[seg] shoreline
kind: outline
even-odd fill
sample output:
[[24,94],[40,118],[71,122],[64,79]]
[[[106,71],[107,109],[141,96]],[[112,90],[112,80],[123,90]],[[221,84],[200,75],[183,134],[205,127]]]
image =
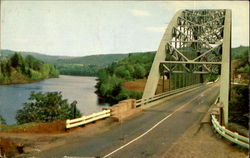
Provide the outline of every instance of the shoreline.
[[55,78],[59,78],[59,76],[57,77],[50,77],[42,79],[36,80],[18,80],[7,82],[0,82],[0,85],[7,85],[22,84],[26,84],[40,82],[47,79]]

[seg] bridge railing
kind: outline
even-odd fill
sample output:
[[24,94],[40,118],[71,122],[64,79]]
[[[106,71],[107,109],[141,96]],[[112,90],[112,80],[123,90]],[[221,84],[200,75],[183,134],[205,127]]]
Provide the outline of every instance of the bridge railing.
[[215,116],[216,115],[211,114],[211,119],[214,129],[221,135],[230,141],[235,143],[241,146],[249,149],[249,138],[238,134],[237,132],[234,132],[227,129],[223,126],[220,125]]
[[138,107],[142,105],[150,103],[154,101],[156,101],[168,96],[182,92],[186,90],[198,87],[202,85],[203,84],[197,84],[193,85],[181,88],[174,90],[169,91],[164,93],[158,94],[154,96],[147,98],[136,100],[136,107]]
[[[71,119],[67,119],[66,122],[66,129],[67,129],[83,125],[96,121],[101,119],[106,118],[111,116],[111,109],[105,109],[105,110],[85,116],[79,117],[81,118]],[[186,86],[188,87],[181,88],[167,92],[159,94],[149,98],[136,100],[135,107],[137,108],[142,105],[150,103],[161,99],[168,96],[182,92],[186,90],[201,86],[203,84],[195,84],[197,85]]]
[[73,128],[71,127],[76,127],[82,125],[84,125],[88,123],[93,122],[97,120],[98,120],[111,116],[111,110],[107,109],[108,110],[104,110],[100,112],[95,113],[85,116],[83,116],[79,118],[74,119],[70,119],[66,120],[66,129]]

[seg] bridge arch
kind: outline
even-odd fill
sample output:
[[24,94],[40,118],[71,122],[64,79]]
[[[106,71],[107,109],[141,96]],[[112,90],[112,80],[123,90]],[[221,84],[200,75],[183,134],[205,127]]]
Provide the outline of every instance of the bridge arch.
[[158,82],[161,76],[169,76],[174,89],[197,83],[204,82],[204,76],[211,74],[216,74],[220,75],[220,101],[223,106],[223,116],[224,124],[228,125],[228,106],[230,91],[230,68],[231,62],[230,58],[231,54],[231,10],[225,9],[221,9],[211,10],[207,9],[205,10],[179,10],[170,21],[161,41],[153,62],[147,81],[142,98],[145,99],[154,96],[156,92]]

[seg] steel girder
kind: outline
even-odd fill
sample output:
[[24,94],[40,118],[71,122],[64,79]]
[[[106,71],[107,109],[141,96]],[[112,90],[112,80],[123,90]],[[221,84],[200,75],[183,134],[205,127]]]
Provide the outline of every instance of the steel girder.
[[216,10],[181,10],[177,12],[169,24],[164,34],[152,65],[144,91],[143,98],[152,97],[155,93],[160,76],[167,73],[172,74],[188,73],[189,74],[221,74],[220,99],[224,106],[223,110],[224,114],[224,122],[227,126],[228,118],[228,107],[229,93],[230,67],[231,45],[231,10],[218,9]]

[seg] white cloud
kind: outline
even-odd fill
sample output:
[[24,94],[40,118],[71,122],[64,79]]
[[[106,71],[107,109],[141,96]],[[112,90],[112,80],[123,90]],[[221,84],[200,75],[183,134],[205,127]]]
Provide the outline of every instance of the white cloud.
[[152,15],[148,12],[143,10],[131,9],[129,11],[132,15],[137,16],[149,16]]
[[164,33],[166,28],[167,27],[161,27],[149,26],[151,27],[146,27],[145,30],[153,32],[157,32]]

